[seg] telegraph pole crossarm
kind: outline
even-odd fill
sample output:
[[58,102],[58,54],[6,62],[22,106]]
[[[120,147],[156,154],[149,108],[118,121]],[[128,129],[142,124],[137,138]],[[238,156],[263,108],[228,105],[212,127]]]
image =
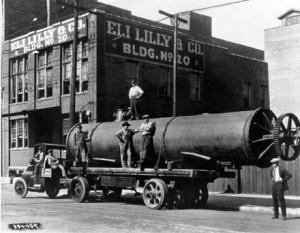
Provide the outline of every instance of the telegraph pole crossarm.
[[177,37],[178,31],[177,31],[179,24],[179,22],[187,23],[187,20],[184,19],[178,16],[178,14],[170,14],[164,11],[160,10],[159,9],[159,13],[164,15],[170,18],[171,19],[173,19],[174,33],[174,38],[173,57],[173,107],[172,114],[174,118],[176,115],[176,88],[177,70]]

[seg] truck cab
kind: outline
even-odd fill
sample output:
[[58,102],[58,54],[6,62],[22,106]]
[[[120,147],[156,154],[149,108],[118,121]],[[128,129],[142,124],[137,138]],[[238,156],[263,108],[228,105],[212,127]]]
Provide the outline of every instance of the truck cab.
[[[61,144],[39,143],[34,146],[34,153],[27,166],[21,167],[9,167],[9,176],[11,177],[11,181],[14,185],[14,190],[17,195],[24,198],[27,195],[28,191],[39,192],[46,192],[49,198],[54,198],[58,193],[60,188],[64,186],[65,182],[61,182],[62,174],[65,174],[65,170],[67,156],[66,151],[66,146]],[[62,166],[56,167],[52,167],[46,166],[45,158],[49,149],[51,149],[53,154]],[[40,148],[43,154],[43,158],[39,165],[35,164],[34,156],[38,152],[38,148]],[[35,166],[40,166],[39,171],[36,175],[35,173]]]

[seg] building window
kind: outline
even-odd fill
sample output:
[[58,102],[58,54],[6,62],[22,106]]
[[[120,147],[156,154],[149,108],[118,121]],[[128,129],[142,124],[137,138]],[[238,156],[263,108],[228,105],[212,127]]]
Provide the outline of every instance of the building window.
[[13,148],[21,148],[28,147],[28,123],[27,119],[20,119],[16,120],[11,120],[10,123],[10,129],[11,127],[10,134],[11,132],[10,139],[10,147]]
[[161,97],[170,97],[171,95],[171,91],[172,79],[171,75],[172,75],[171,69],[163,67],[160,67],[159,69],[158,76],[159,74],[158,81],[159,79],[158,92],[158,96]]
[[[76,93],[79,93],[88,91],[88,42],[86,41],[80,41],[77,46],[77,64],[76,79],[75,83]],[[69,94],[70,92],[70,83],[72,68],[72,44],[71,43],[67,44],[63,47],[63,94]]]
[[201,97],[201,92],[200,85],[201,81],[200,76],[199,74],[192,73],[190,76],[190,100],[193,101],[200,101]]
[[268,91],[267,86],[268,85],[261,85],[260,88],[260,106],[262,107],[266,107],[267,105],[268,96],[267,92],[268,94],[267,89]]
[[37,89],[37,99],[40,99],[50,97],[53,95],[53,84],[52,69],[53,63],[52,65],[53,59],[53,55],[52,48],[48,50],[40,51],[37,57],[36,81],[37,86],[36,91]]
[[27,57],[22,57],[20,58],[16,58],[11,60],[11,79],[10,86],[11,94],[10,103],[13,103],[24,102],[28,101],[28,73],[27,75],[28,67],[28,62]]
[[251,107],[252,93],[251,82],[244,82],[243,85],[243,104],[245,108],[247,108]]

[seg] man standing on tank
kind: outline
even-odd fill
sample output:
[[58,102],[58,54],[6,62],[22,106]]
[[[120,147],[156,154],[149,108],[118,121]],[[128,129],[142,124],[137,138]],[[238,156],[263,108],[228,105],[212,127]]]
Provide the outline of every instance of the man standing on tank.
[[145,114],[142,118],[146,120],[141,124],[139,130],[141,133],[142,138],[140,152],[140,166],[141,170],[143,170],[145,166],[145,162],[146,163],[154,161],[155,154],[154,152],[153,137],[155,133],[156,128],[155,123],[150,121],[149,116],[149,115]]
[[76,131],[74,139],[75,139],[76,152],[76,156],[75,160],[78,161],[88,162],[87,161],[87,154],[88,152],[86,142],[87,136],[87,132],[83,131],[82,130],[82,126],[80,123],[77,127],[77,131]]
[[134,79],[131,81],[131,85],[132,85],[129,91],[129,96],[131,112],[132,113],[131,118],[132,120],[136,119],[140,119],[139,118],[140,113],[138,103],[140,99],[140,98],[144,92],[136,83],[136,79]]
[[[132,157],[135,152],[134,150],[133,139],[134,134],[138,132],[139,131],[135,130],[129,129],[130,124],[126,121],[121,124],[122,127],[123,128],[118,131],[117,131],[115,135],[119,139],[120,153],[120,158],[122,167],[125,168],[127,167],[130,168],[132,167]],[[126,162],[125,157],[127,154],[127,160]]]

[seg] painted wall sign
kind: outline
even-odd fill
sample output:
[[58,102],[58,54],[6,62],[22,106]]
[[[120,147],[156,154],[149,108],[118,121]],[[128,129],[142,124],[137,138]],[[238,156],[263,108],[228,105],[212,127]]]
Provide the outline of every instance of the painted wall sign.
[[[110,53],[154,61],[167,64],[173,64],[173,33],[149,26],[149,27],[131,22],[121,21],[114,18],[112,19],[107,19],[105,23],[106,25],[106,51]],[[192,69],[200,71],[203,71],[203,46],[200,42],[189,40],[181,35],[179,35],[177,42],[177,47],[178,51],[177,60],[178,66]]]
[[[57,44],[64,43],[73,39],[74,23],[73,21],[69,21],[58,25],[54,25],[53,27],[42,30],[37,31],[33,34],[26,35],[21,38],[17,38],[10,41],[10,52],[11,56],[19,56],[31,52],[35,50],[43,49],[43,48]],[[80,18],[78,21],[78,36],[79,38],[87,36],[87,18]]]

